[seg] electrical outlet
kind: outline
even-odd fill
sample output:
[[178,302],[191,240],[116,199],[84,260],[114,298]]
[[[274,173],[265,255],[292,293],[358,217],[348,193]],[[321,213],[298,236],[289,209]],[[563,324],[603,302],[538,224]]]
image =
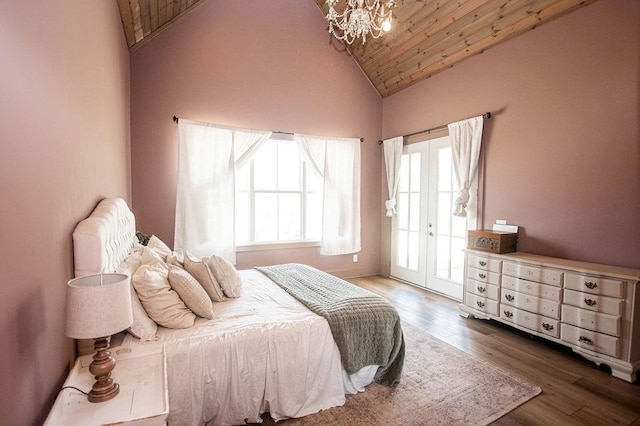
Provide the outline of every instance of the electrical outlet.
[[354,254],[353,257],[353,261],[354,263],[358,262],[358,254]]

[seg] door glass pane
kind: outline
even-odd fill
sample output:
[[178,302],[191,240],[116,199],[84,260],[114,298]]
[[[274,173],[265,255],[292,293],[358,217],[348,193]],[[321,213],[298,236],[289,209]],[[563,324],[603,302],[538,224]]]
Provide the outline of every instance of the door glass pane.
[[398,228],[407,230],[409,226],[409,194],[405,193],[400,193],[397,197],[397,205],[396,209],[397,213]]
[[408,256],[408,268],[414,270],[418,270],[419,250],[419,232],[409,232]]
[[452,172],[452,162],[451,149],[449,148],[438,150],[438,191],[451,191],[451,183],[453,175]]
[[436,240],[436,276],[441,278],[448,279],[449,277],[449,266],[450,246],[450,242],[448,236],[443,236],[439,235]]
[[446,235],[450,233],[451,217],[451,200],[450,202],[451,192],[438,192],[438,211],[437,216],[438,234],[442,234]]
[[409,155],[402,155],[401,166],[399,176],[399,183],[398,192],[409,192]]
[[420,217],[420,193],[410,193],[410,201],[409,224],[409,229],[412,231],[419,231]]
[[420,153],[415,153],[410,155],[410,192],[420,192],[421,161],[421,157]]
[[397,236],[398,234],[397,243],[397,257],[396,261],[397,265],[403,267],[407,268],[407,259],[408,237],[408,232],[404,230],[399,230]]
[[458,283],[463,283],[464,258],[465,238],[451,238],[451,280]]

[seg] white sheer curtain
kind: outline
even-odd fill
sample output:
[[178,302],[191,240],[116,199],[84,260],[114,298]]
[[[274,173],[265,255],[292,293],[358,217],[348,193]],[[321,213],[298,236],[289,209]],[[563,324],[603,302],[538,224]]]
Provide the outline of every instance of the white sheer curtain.
[[351,138],[346,139],[326,138],[304,135],[295,135],[295,139],[306,163],[324,180],[323,210],[323,225],[321,247],[320,253],[324,255],[338,255],[359,252],[361,248],[360,197],[360,185],[361,163],[360,140]]
[[235,168],[249,161],[262,144],[270,137],[271,132],[266,132],[236,129],[180,119],[179,124],[179,151],[174,249],[183,248],[200,257],[215,254],[222,257],[235,264]]
[[396,195],[398,186],[400,169],[402,159],[403,143],[403,136],[388,139],[383,141],[384,155],[387,178],[389,199],[385,203],[387,217],[392,217],[396,212]]
[[[471,190],[474,180],[477,176],[478,164],[481,146],[483,125],[483,119],[481,115],[473,118],[452,123],[448,125],[450,139],[452,150],[452,156],[456,179],[460,189],[459,195],[455,201],[455,208],[453,214],[456,216],[467,217],[467,206],[477,204],[477,193]],[[474,216],[476,212],[471,212]]]

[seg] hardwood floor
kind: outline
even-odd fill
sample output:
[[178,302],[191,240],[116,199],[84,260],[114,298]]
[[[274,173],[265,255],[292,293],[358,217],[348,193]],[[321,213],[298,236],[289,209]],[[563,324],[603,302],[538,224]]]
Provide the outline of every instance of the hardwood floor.
[[640,386],[638,382],[631,384],[611,376],[605,367],[600,368],[564,347],[529,335],[497,322],[464,318],[459,315],[458,302],[395,280],[376,276],[348,279],[348,281],[374,292],[386,298],[395,306],[403,320],[448,343],[480,359],[542,388],[541,394],[493,423],[499,425],[640,425]]

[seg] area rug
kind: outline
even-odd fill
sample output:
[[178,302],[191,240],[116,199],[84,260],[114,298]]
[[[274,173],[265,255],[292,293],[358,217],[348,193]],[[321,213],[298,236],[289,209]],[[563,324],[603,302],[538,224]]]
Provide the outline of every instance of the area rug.
[[540,388],[529,384],[450,345],[421,331],[405,322],[403,326],[406,348],[405,364],[400,384],[395,389],[376,384],[369,385],[364,393],[348,396],[344,406],[336,407],[299,419],[285,420],[285,425],[424,425],[487,425],[540,393]]

